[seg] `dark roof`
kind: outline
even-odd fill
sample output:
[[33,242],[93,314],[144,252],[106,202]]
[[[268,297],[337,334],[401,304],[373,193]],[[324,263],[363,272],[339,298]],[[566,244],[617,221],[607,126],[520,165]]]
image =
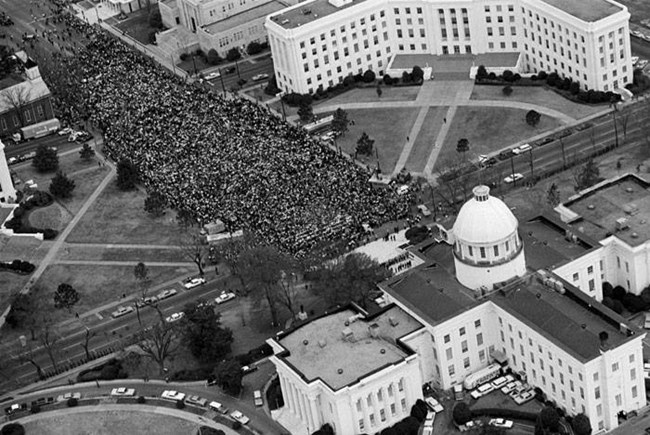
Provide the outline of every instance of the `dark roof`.
[[586,22],[594,22],[605,18],[623,10],[622,8],[606,0],[541,0],[546,3]]

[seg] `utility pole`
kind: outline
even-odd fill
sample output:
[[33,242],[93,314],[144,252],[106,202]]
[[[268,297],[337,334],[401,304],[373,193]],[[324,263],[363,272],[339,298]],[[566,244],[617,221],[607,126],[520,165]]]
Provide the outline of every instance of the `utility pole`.
[[226,92],[224,83],[223,79],[223,75],[221,70],[219,67],[218,69],[220,80],[222,87],[222,91],[225,97]]
[[618,132],[617,125],[616,112],[617,114],[618,109],[616,105],[614,105],[613,118],[615,134],[615,147],[618,148],[619,146]]
[[559,141],[561,146],[563,162],[563,170],[566,169],[566,162],[565,147],[563,141],[563,140],[560,136]]
[[[529,150],[529,160],[531,172],[531,179],[533,179],[534,181],[534,161],[533,154],[533,150],[532,146]],[[532,180],[531,181],[532,184]]]
[[511,152],[510,156],[511,168],[511,176],[513,181],[513,185],[516,185],[516,180],[514,174],[515,174],[514,163],[514,156]]
[[240,72],[238,65],[238,60],[235,60],[237,74],[239,79],[241,79]]

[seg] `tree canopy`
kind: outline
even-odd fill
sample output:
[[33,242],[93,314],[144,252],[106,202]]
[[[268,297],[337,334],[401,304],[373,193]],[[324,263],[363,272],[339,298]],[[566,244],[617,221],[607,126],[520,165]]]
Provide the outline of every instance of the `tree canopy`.
[[231,359],[220,362],[213,371],[213,377],[216,383],[227,393],[233,395],[238,395],[242,388],[242,372],[240,363],[235,359]]
[[64,174],[62,171],[58,171],[51,181],[49,188],[50,193],[55,197],[60,198],[66,198],[70,197],[75,187],[75,182]]
[[185,318],[184,331],[185,343],[194,356],[202,362],[207,363],[219,360],[230,352],[233,339],[232,331],[228,328],[222,327],[220,320],[221,314],[215,312],[212,306],[206,305],[190,305],[185,308]]
[[349,122],[346,111],[340,108],[338,108],[335,112],[333,116],[332,124],[332,128],[338,135],[342,135],[348,131],[348,126]]
[[535,127],[538,125],[541,119],[541,114],[534,110],[531,110],[527,112],[526,117],[526,121],[530,126]]
[[46,172],[53,171],[58,169],[59,163],[58,155],[56,150],[41,143],[35,151],[35,155],[32,161],[32,166],[39,172]]
[[79,293],[70,285],[66,283],[61,283],[54,294],[54,306],[57,308],[64,308],[69,309],[73,306],[79,301],[80,297]]
[[154,217],[158,217],[163,216],[166,204],[164,196],[157,191],[153,191],[148,194],[147,198],[145,198],[144,207],[145,211]]
[[371,155],[373,150],[374,143],[375,141],[369,137],[365,130],[360,137],[357,142],[356,151],[358,154],[365,155]]
[[576,435],[591,435],[592,431],[589,418],[583,414],[579,414],[574,417],[572,421],[571,426],[575,434]]
[[117,184],[119,189],[125,191],[134,189],[139,178],[138,169],[130,160],[123,159],[118,162],[117,167]]
[[84,143],[82,147],[79,152],[80,156],[81,159],[87,161],[91,160],[95,153],[94,149],[87,143]]
[[462,138],[457,141],[456,151],[459,153],[463,153],[463,154],[469,151],[469,140],[466,138]]
[[599,169],[594,160],[593,159],[589,159],[584,166],[580,168],[574,173],[575,189],[577,191],[583,190],[596,184],[603,180],[600,176]]
[[466,423],[471,420],[471,414],[470,410],[468,406],[465,402],[458,402],[454,407],[452,413],[453,419],[456,424],[461,425]]

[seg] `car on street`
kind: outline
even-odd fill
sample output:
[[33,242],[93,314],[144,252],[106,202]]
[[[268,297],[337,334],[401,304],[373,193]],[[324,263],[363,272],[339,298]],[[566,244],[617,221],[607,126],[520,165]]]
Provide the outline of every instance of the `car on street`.
[[526,403],[534,398],[535,396],[534,392],[530,390],[527,390],[514,397],[513,398],[515,402],[519,405]]
[[646,313],[644,316],[644,329],[650,329],[650,313]]
[[254,402],[255,406],[261,406],[263,405],[263,401],[261,391],[259,390],[255,390],[253,394],[254,394]]
[[245,375],[253,372],[259,369],[257,368],[259,367],[255,366],[245,365],[241,367],[242,375]]
[[185,402],[191,404],[203,407],[205,407],[207,400],[201,397],[196,395],[191,395],[193,396],[188,396],[185,400]]
[[167,317],[165,318],[166,322],[171,323],[181,320],[183,317],[184,319],[185,313],[183,312],[176,312],[178,313],[174,313]]
[[505,150],[501,152],[497,155],[498,159],[502,161],[505,160],[509,159],[513,154],[512,150]]
[[191,289],[201,285],[205,284],[206,280],[205,279],[201,277],[196,277],[198,278],[191,278],[186,281],[183,285],[186,289]]
[[236,71],[236,67],[234,66],[229,66],[231,67],[226,67],[224,71],[225,71],[226,74],[231,74],[235,72]]
[[270,78],[269,77],[269,75],[265,73],[261,73],[254,76],[252,78],[253,81],[259,81]]
[[19,162],[19,159],[16,157],[11,157],[7,159],[7,163],[10,165],[14,164]]
[[632,64],[634,65],[639,61],[639,57],[637,56],[631,56],[631,58],[630,59]]
[[111,390],[111,395],[114,396],[134,396],[135,394],[135,389],[131,388],[121,387],[117,388],[115,388]]
[[520,173],[513,173],[513,174],[504,178],[504,182],[508,184],[515,183],[513,182],[518,181],[524,178],[524,176]]
[[215,297],[215,301],[217,304],[221,304],[231,300],[235,298],[237,296],[232,292],[223,291],[216,299]]
[[138,308],[142,308],[149,305],[152,305],[158,302],[158,298],[154,296],[152,297],[147,297],[142,300],[137,300],[136,304]]
[[434,412],[439,413],[443,411],[444,410],[443,406],[439,403],[439,401],[432,397],[427,397],[426,399],[425,397],[425,402]]
[[134,311],[134,308],[131,306],[119,306],[117,310],[111,313],[112,318],[118,318],[128,314]]
[[220,77],[220,72],[216,71],[211,73],[210,73],[205,76],[205,80],[212,80]]
[[471,392],[470,395],[472,398],[477,399],[487,394],[488,394],[494,390],[494,386],[490,383],[487,383],[480,386]]
[[233,419],[244,425],[248,423],[251,420],[239,411],[235,410],[230,415]]
[[177,294],[177,290],[173,289],[167,289],[165,290],[164,290],[157,295],[158,300],[162,300],[168,298]]
[[641,59],[636,63],[636,67],[640,69],[642,69],[647,65],[649,61],[645,59]]
[[66,393],[57,397],[57,402],[61,402],[73,398],[78,400],[81,399],[81,393],[79,392],[74,392],[70,393]]
[[525,143],[520,146],[513,149],[512,152],[513,154],[518,155],[523,153],[532,149],[531,145],[527,143]]
[[73,131],[69,134],[68,138],[68,142],[73,142],[77,140],[82,136],[83,132],[81,131]]
[[226,414],[228,413],[228,409],[221,404],[221,403],[214,401],[213,401],[208,404],[209,408],[213,410],[222,414]]
[[426,417],[424,424],[424,428],[426,429],[427,427],[432,428],[433,426],[436,415],[436,412],[430,411],[428,411]]
[[489,425],[491,426],[508,429],[513,427],[513,421],[504,419],[502,418],[495,418],[497,419],[492,419],[489,421]]
[[69,127],[67,127],[60,129],[57,133],[58,135],[63,136],[71,134],[74,130],[73,129]]
[[165,390],[161,395],[162,398],[172,400],[184,400],[187,394],[173,390]]
[[431,215],[431,212],[426,205],[422,204],[417,206],[418,211],[425,217],[427,217]]

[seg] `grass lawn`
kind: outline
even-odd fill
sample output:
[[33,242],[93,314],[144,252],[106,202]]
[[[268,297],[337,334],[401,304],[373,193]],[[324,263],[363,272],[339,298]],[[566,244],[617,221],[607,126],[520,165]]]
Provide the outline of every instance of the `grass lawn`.
[[406,164],[406,169],[412,172],[423,172],[423,171],[441,127],[448,108],[445,106],[430,107],[428,111],[423,124],[416,138],[410,138],[415,141]]
[[[123,293],[131,293],[130,288],[136,286],[135,279],[133,275],[133,266],[74,265],[49,265],[35,285],[39,309],[43,313],[49,313],[53,320],[59,322],[71,316],[66,310],[53,309],[53,294],[60,283],[68,283],[80,293],[80,301],[74,306],[73,310],[81,313],[97,307],[103,304],[118,300]],[[166,267],[148,266],[152,287],[182,275],[192,272],[195,268],[187,267]]]
[[33,209],[27,213],[27,218],[32,226],[38,228],[51,228],[60,231],[64,228],[67,223],[71,220],[71,216],[66,211],[55,202],[51,205],[46,207]]
[[[130,36],[145,45],[149,44],[149,34],[151,31],[158,30],[149,26],[149,12],[146,7],[128,15],[127,19],[120,21],[115,17],[110,19],[109,23],[114,27],[122,31],[125,31]],[[154,7],[158,7],[152,4],[152,10]]]
[[[25,260],[37,265],[47,252],[47,247],[49,247],[49,242],[44,243],[36,239],[29,237],[0,237],[0,261],[12,261],[15,259]],[[8,272],[0,272],[0,312],[7,308],[13,295],[17,293],[28,281],[32,275],[27,276],[19,275]]]
[[314,101],[314,107],[321,105],[327,106],[332,105],[350,103],[372,102],[377,101],[414,101],[419,93],[420,86],[398,87],[381,86],[382,97],[377,97],[376,87],[360,88],[354,88],[332,98],[322,100]]
[[459,139],[466,137],[469,141],[469,157],[473,158],[479,154],[487,154],[543,132],[563,125],[559,120],[543,115],[537,127],[533,128],[525,122],[525,110],[508,108],[486,107],[469,107],[459,106],[435,165],[436,169],[446,164],[457,156],[456,145]]
[[[204,58],[201,56],[195,56],[193,61],[192,56],[188,56],[186,60],[180,62],[176,66],[182,69],[191,74],[194,74],[195,70],[195,64],[197,73],[199,73],[205,69],[215,66],[204,61]],[[220,82],[219,85],[220,88]]]
[[265,102],[275,97],[267,94],[263,91],[266,86],[266,83],[261,86],[255,86],[257,87],[247,89],[243,92],[255,99],[262,102]]
[[[29,162],[15,166],[12,168],[16,173],[19,179],[23,182],[29,180],[34,180],[38,185],[40,190],[48,191],[49,187],[50,181],[54,176],[56,172],[39,173]],[[72,177],[75,172],[90,168],[97,167],[97,161],[93,159],[87,162],[79,158],[79,154],[75,152],[63,156],[59,156],[59,170]],[[19,189],[22,188],[22,183],[15,186]],[[77,189],[80,187],[77,184]]]
[[86,171],[81,172],[74,174],[69,174],[69,176],[75,183],[75,188],[70,198],[57,200],[58,203],[72,215],[76,215],[79,211],[88,197],[94,192],[97,187],[107,175],[110,169],[106,166],[99,167],[95,166]]
[[[83,412],[63,415],[54,412],[43,414],[42,418],[24,424],[26,433],[33,435],[100,434],[155,433],[159,435],[194,434],[197,428],[196,424],[187,420],[177,418],[169,415],[150,412],[124,411],[103,411],[84,408]],[[156,408],[152,407],[152,411]]]
[[355,125],[350,125],[348,132],[337,140],[337,144],[344,151],[354,155],[355,145],[364,131],[375,141],[372,156],[358,156],[361,161],[373,167],[376,167],[376,158],[375,149],[378,153],[381,170],[384,174],[390,174],[394,168],[405,144],[407,136],[419,112],[419,108],[383,108],[379,109],[360,109],[346,110],[349,120],[354,120]]
[[152,218],[144,210],[145,194],[138,190],[123,192],[118,189],[115,182],[111,182],[79,222],[67,239],[68,242],[91,243],[140,244],[177,245],[176,233],[178,232],[174,213],[169,211],[160,218]]
[[77,246],[70,246],[63,250],[59,251],[59,255],[57,256],[57,260],[70,260],[125,261],[161,262],[186,262],[190,260],[183,256],[180,250],[157,249],[149,248],[145,249],[105,248]]
[[561,112],[576,119],[580,119],[607,109],[607,105],[602,105],[594,106],[576,103],[565,98],[553,91],[544,87],[524,87],[512,86],[513,92],[509,97],[503,94],[501,86],[475,85],[470,99],[477,100],[509,100],[534,104],[547,107]]

